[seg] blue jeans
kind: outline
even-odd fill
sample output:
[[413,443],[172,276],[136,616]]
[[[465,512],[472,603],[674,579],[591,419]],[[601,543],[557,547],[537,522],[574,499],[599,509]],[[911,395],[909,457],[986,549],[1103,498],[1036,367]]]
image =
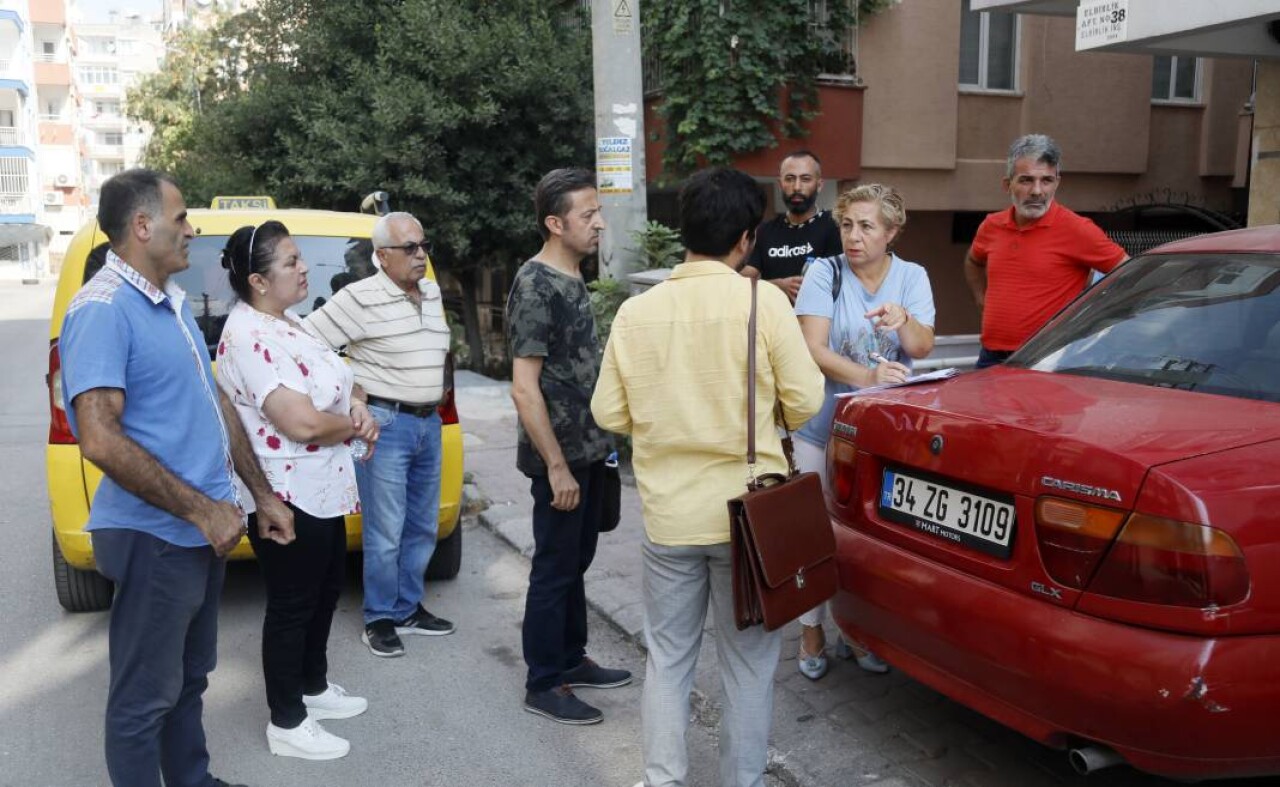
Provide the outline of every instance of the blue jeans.
[[101,573],[116,583],[109,628],[110,683],[105,718],[105,754],[111,782],[119,787],[160,787],[162,774],[166,787],[207,787],[213,784],[202,721],[202,696],[216,662],[218,604],[226,565],[209,547],[181,548],[142,531],[126,529],[102,529],[91,532],[94,552]]
[[414,612],[424,596],[424,574],[436,546],[442,460],[441,423],[438,413],[426,418],[404,414],[395,409],[372,405],[368,407],[381,431],[372,458],[355,463],[363,522],[364,588],[363,617],[366,625],[381,618],[400,622]]

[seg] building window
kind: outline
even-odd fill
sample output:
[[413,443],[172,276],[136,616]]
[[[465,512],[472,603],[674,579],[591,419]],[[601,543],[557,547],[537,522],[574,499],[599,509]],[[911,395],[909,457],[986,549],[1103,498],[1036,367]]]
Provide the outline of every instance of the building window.
[[1151,97],[1155,101],[1178,102],[1199,102],[1199,80],[1200,62],[1198,58],[1183,56],[1155,56],[1153,60],[1153,72]]
[[830,23],[830,6],[836,3],[848,4],[848,0],[809,0],[809,24],[814,36],[824,44],[820,67],[822,76],[833,77],[850,77],[856,75],[856,52],[857,46],[856,25],[843,29],[833,29]]
[[92,104],[95,116],[100,116],[110,118],[120,117],[121,104],[118,101],[104,100],[94,100]]
[[118,146],[123,144],[123,136],[122,132],[103,132],[100,136],[103,145],[114,146]]
[[117,68],[108,66],[81,66],[78,71],[79,81],[85,84],[93,85],[100,84],[118,84],[119,79]]
[[959,83],[963,87],[997,91],[1012,91],[1016,89],[1018,22],[1017,15],[998,12],[976,12],[971,9],[970,0],[963,0],[962,8]]
[[98,161],[97,166],[98,174],[107,177],[117,174],[124,171],[125,167],[123,162]]

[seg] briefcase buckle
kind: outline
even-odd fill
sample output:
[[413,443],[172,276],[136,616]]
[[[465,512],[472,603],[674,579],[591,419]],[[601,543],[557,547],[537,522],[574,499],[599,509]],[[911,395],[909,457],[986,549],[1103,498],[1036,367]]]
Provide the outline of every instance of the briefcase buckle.
[[795,576],[795,584],[798,589],[803,589],[806,585],[806,581],[803,568],[801,568]]

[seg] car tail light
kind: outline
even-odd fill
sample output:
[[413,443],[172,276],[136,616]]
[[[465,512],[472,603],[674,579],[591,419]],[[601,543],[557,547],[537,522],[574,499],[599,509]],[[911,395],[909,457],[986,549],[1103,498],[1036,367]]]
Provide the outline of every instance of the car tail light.
[[1075,589],[1083,589],[1109,546],[1126,515],[1125,511],[1053,497],[1042,497],[1037,500],[1035,509],[1037,538],[1042,561],[1047,572],[1056,582]]
[[[827,446],[827,465],[829,486],[838,505],[847,505],[852,498],[855,490],[856,475],[855,471],[856,453],[856,444],[851,440],[833,435]],[[845,425],[837,425],[848,429]]]
[[1227,533],[1212,527],[1135,513],[1125,526],[1088,589],[1092,593],[1156,604],[1193,607],[1224,606],[1240,602],[1248,595],[1250,584],[1248,568],[1239,547]]
[[444,393],[438,407],[438,412],[440,416],[442,425],[458,424],[459,420],[456,405],[454,379],[454,361],[452,353],[446,354],[444,382]]
[[47,381],[51,421],[48,440],[49,444],[76,444],[77,440],[72,433],[65,407],[60,369],[60,357],[56,339],[50,345]]

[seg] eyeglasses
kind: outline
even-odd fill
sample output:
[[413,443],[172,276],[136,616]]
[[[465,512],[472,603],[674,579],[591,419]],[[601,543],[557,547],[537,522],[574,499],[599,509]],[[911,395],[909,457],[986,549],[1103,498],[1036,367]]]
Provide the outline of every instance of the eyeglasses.
[[409,243],[401,245],[380,247],[383,249],[400,251],[409,256],[414,256],[420,248],[424,255],[430,256],[432,249],[431,242],[424,240],[416,243]]

